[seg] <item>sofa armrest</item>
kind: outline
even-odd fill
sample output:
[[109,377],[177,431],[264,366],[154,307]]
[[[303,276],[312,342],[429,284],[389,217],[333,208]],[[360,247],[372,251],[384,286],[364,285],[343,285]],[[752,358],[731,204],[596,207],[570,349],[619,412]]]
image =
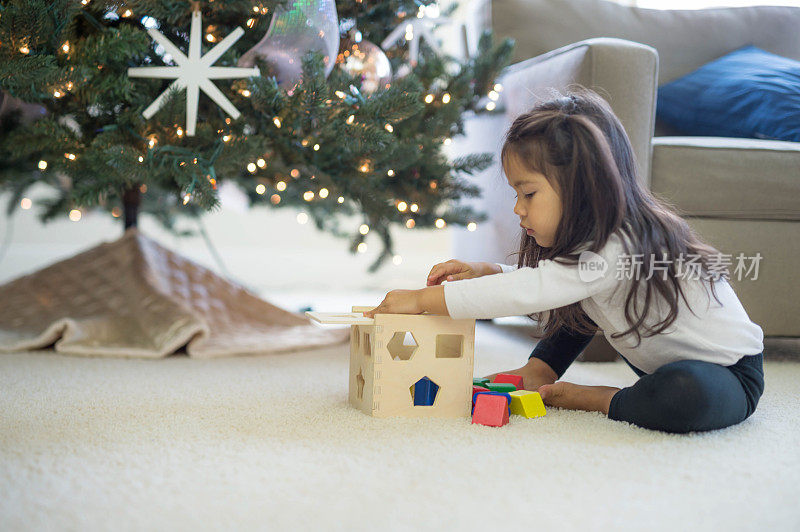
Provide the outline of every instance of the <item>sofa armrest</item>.
[[595,90],[607,100],[621,121],[630,139],[642,181],[649,187],[650,179],[651,140],[654,128],[658,65],[658,54],[652,47],[620,39],[597,38],[582,41],[512,65],[501,75],[501,82],[504,88],[506,112],[509,121],[530,108],[535,101],[549,96],[548,91],[554,89],[563,90],[576,84]]

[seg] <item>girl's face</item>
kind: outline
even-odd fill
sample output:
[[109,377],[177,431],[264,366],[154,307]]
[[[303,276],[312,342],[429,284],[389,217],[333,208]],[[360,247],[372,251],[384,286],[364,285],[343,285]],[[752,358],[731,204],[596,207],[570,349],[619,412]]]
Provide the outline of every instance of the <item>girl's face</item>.
[[556,231],[561,217],[562,211],[560,197],[543,174],[526,169],[516,154],[511,151],[506,158],[505,172],[508,183],[516,192],[516,200],[514,211],[520,218],[520,225],[527,230],[527,234],[535,239],[538,245],[545,247],[551,247],[555,240]]

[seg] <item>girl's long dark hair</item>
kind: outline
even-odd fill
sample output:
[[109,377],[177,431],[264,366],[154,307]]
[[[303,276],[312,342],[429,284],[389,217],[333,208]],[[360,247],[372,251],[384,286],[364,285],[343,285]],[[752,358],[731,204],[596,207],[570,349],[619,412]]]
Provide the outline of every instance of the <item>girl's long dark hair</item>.
[[[624,310],[629,329],[612,335],[615,339],[633,333],[638,347],[642,337],[652,336],[666,330],[677,318],[679,295],[689,304],[679,281],[678,257],[698,256],[702,278],[710,283],[715,299],[719,302],[714,288],[715,276],[709,274],[708,265],[719,252],[702,241],[679,214],[676,207],[647,190],[639,179],[632,147],[622,125],[606,101],[593,91],[579,88],[539,103],[515,119],[507,132],[501,154],[502,166],[507,169],[508,156],[514,155],[527,169],[543,174],[560,196],[562,213],[552,247],[542,247],[523,230],[518,255],[518,266],[537,267],[540,260],[551,259],[560,263],[578,265],[579,253],[585,249],[598,253],[613,233],[620,231],[628,240],[623,239],[624,254],[639,254],[666,262],[667,274],[654,274],[646,281],[641,268],[647,264],[634,264]],[[596,330],[578,302],[567,306],[528,316],[538,322],[540,332],[547,338],[563,327],[582,334],[592,334]],[[669,313],[652,327],[644,324],[651,308],[657,308],[655,297],[661,297],[668,303]],[[643,308],[639,308],[638,295],[641,283],[645,283]]]

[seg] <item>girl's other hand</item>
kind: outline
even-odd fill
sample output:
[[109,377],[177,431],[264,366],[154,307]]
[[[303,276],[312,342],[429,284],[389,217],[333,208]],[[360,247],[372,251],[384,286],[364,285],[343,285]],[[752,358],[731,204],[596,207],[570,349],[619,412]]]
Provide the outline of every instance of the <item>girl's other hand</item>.
[[497,273],[502,273],[502,269],[496,264],[485,262],[465,262],[454,259],[445,262],[437,264],[432,268],[428,276],[427,281],[428,286],[438,285],[445,281],[453,281],[474,278]]
[[386,314],[421,314],[423,311],[420,299],[421,299],[420,290],[393,290],[388,292],[383,301],[375,308],[369,311],[362,313],[364,317],[373,318],[377,313]]

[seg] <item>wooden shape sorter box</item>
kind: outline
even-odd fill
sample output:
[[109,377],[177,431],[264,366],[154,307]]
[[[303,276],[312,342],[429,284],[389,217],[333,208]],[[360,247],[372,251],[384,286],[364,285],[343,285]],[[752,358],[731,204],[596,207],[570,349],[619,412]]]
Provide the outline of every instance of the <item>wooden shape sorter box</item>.
[[[353,307],[351,313],[305,312],[313,320],[326,324],[351,324],[349,391],[349,403],[367,414],[377,417],[466,417],[471,416],[475,323],[474,319],[453,319],[448,316],[425,314],[377,314],[372,318],[366,318],[361,314],[375,307]],[[415,389],[418,384],[425,390]]]

